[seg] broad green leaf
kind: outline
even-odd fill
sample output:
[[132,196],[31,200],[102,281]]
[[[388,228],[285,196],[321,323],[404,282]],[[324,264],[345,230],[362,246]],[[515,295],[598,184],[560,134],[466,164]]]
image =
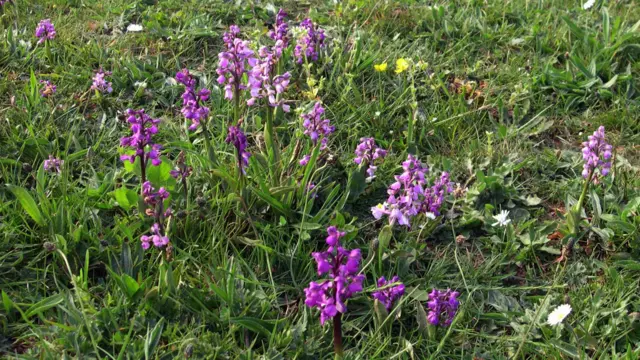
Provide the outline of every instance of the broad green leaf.
[[138,201],[138,194],[134,191],[125,187],[120,187],[112,192],[119,206],[123,208],[125,211],[129,211],[133,207],[137,205]]
[[17,198],[23,208],[38,225],[43,226],[45,225],[45,220],[42,215],[35,201],[32,197],[27,190],[19,186],[7,185],[7,186]]
[[37,314],[41,313],[58,305],[64,301],[64,295],[61,293],[59,293],[44,299],[33,305],[25,312],[25,317],[30,317]]

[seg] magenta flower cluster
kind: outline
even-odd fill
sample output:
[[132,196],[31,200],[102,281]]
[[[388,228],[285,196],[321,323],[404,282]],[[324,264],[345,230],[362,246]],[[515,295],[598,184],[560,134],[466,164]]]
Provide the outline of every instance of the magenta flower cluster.
[[317,144],[319,138],[321,138],[321,150],[325,149],[328,141],[328,136],[335,131],[335,127],[330,125],[330,121],[323,118],[325,110],[322,106],[320,102],[315,102],[313,109],[308,113],[300,115],[303,118],[304,134],[310,137],[314,146]]
[[440,178],[436,181],[432,187],[428,187],[426,176],[429,170],[417,159],[413,155],[409,154],[407,159],[402,165],[404,172],[400,175],[395,176],[396,181],[390,185],[387,191],[389,196],[386,202],[371,209],[374,217],[378,219],[384,216],[388,216],[391,226],[396,223],[409,227],[411,218],[421,213],[425,214],[429,217],[434,218],[440,215],[439,210],[444,201],[444,196],[453,191],[448,172],[443,172]]
[[[128,117],[127,120],[131,125],[131,129],[132,135],[128,137],[121,137],[120,142],[121,146],[133,148],[136,152],[133,154],[125,154],[121,155],[121,161],[128,161],[133,164],[135,160],[139,156],[142,163],[142,167],[145,167],[150,159],[153,166],[157,166],[161,164],[160,153],[162,145],[152,143],[152,136],[158,132],[157,126],[161,120],[153,119],[145,113],[145,109],[137,110],[127,109],[126,113]],[[146,151],[146,146],[150,146],[150,151]]]
[[92,89],[104,93],[111,93],[113,90],[111,82],[107,82],[105,78],[106,76],[110,76],[112,72],[104,71],[101,67],[96,73],[93,78],[93,82],[91,88]]
[[246,167],[248,167],[249,161],[251,154],[246,150],[247,146],[247,139],[244,133],[239,127],[235,126],[230,126],[228,129],[228,134],[225,140],[226,143],[231,143],[236,149],[237,159],[237,163],[238,167],[242,174],[246,174]]
[[288,14],[281,8],[276,15],[276,22],[274,26],[274,29],[269,31],[268,35],[275,41],[274,49],[274,53],[276,58],[281,58],[283,50],[287,48],[289,44],[289,36],[288,25],[285,19]]
[[39,39],[37,44],[41,44],[47,40],[53,40],[56,35],[56,31],[54,26],[49,19],[44,19],[39,22],[36,28],[35,32],[35,36]]
[[456,291],[452,291],[448,289],[444,291],[433,289],[429,295],[429,300],[427,304],[429,310],[427,317],[428,322],[434,326],[439,325],[443,327],[449,326],[452,322],[457,312],[459,305],[459,301],[457,298],[460,294]]
[[611,166],[612,146],[605,141],[605,130],[604,126],[600,126],[592,135],[588,137],[588,141],[582,143],[583,147],[582,152],[584,162],[582,176],[587,179],[591,173],[595,173],[597,169],[602,176],[607,176],[610,171]]
[[170,195],[168,191],[163,187],[159,188],[157,192],[149,180],[142,184],[142,194],[144,203],[148,206],[147,207],[145,214],[154,218],[154,223],[149,231],[153,234],[149,236],[145,235],[141,236],[141,245],[144,250],[149,249],[151,244],[158,248],[161,248],[169,244],[169,238],[165,235],[163,235],[163,228],[161,224],[164,222],[164,218],[171,216],[171,208],[164,209],[164,202]]
[[405,292],[405,288],[404,284],[400,283],[400,280],[398,276],[394,276],[388,281],[384,276],[379,278],[377,282],[377,286],[379,290],[372,293],[372,297],[377,300],[384,305],[387,310],[390,310],[397,301],[403,296]]
[[384,158],[387,153],[384,149],[377,147],[374,138],[368,138],[364,137],[366,138],[361,138],[360,144],[356,147],[355,154],[354,162],[359,165],[364,165],[368,166],[366,171],[368,175],[368,180],[372,180],[375,176],[375,172],[377,168],[374,164],[375,160],[379,158]]
[[240,30],[238,26],[232,24],[228,32],[224,32],[223,39],[226,49],[226,51],[219,53],[219,65],[216,71],[218,75],[218,83],[225,84],[225,98],[230,100],[239,93],[239,90],[247,88],[241,82],[243,76],[247,71],[247,65],[252,67],[257,64],[257,60],[254,55],[254,51],[249,48],[249,41],[245,41],[239,38]]
[[297,58],[297,62],[301,64],[305,58],[309,61],[317,61],[320,49],[325,47],[325,37],[324,30],[320,29],[317,29],[311,19],[307,18],[300,25],[300,27],[306,30],[306,33],[300,37],[294,50],[294,54]]
[[196,80],[190,73],[188,69],[184,69],[176,74],[176,80],[185,86],[185,90],[182,95],[183,105],[181,112],[185,118],[191,120],[192,124],[189,126],[189,130],[193,131],[197,129],[201,121],[206,120],[211,110],[203,104],[209,99],[211,92],[205,88],[196,91]]
[[332,225],[327,230],[328,236],[325,241],[329,247],[325,252],[314,252],[312,255],[317,264],[318,275],[328,274],[329,279],[319,282],[311,282],[308,288],[304,289],[306,298],[304,303],[308,306],[317,308],[321,311],[320,320],[322,324],[339,313],[345,313],[347,309],[345,302],[355,294],[362,291],[363,287],[364,275],[358,275],[361,259],[361,249],[347,250],[340,245],[340,240],[345,234]]
[[47,98],[55,94],[57,90],[57,86],[47,80],[40,80],[40,84],[42,84],[43,85],[41,89],[40,88],[40,93],[42,97]]
[[248,84],[250,88],[250,98],[247,102],[247,105],[252,106],[256,103],[256,100],[264,98],[268,99],[268,104],[273,107],[281,106],[285,112],[289,112],[290,108],[289,105],[277,99],[277,95],[281,94],[285,91],[289,84],[291,76],[289,72],[280,75],[272,76],[277,60],[275,54],[269,51],[268,47],[262,47],[259,51],[260,60],[253,67],[248,74]]
[[64,161],[54,157],[53,155],[49,155],[49,158],[45,160],[43,166],[45,171],[61,173],[61,167],[64,163]]

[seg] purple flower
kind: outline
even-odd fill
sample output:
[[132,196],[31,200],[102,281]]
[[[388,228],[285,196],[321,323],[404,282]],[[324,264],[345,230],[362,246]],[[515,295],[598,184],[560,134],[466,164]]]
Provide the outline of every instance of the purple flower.
[[302,166],[306,166],[310,160],[310,155],[304,155],[302,159],[300,160],[299,161],[299,165]]
[[105,76],[110,76],[112,72],[104,71],[101,67],[96,73],[93,78],[93,83],[90,89],[105,93],[111,93],[113,90],[112,83],[105,80]]
[[37,44],[40,44],[47,40],[53,40],[56,35],[56,31],[54,26],[49,19],[44,19],[39,22],[35,32],[35,36],[39,39]]
[[142,248],[145,250],[149,249],[152,243],[155,247],[159,248],[163,248],[169,244],[169,238],[165,235],[162,234],[161,228],[158,223],[154,223],[150,230],[153,235],[148,236],[143,234],[140,239]]
[[202,120],[206,120],[210,112],[209,108],[203,105],[210,97],[210,90],[203,88],[196,92],[196,79],[189,73],[188,69],[184,69],[176,74],[176,80],[185,86],[185,90],[182,96],[183,102],[183,107],[181,112],[185,118],[191,120],[192,123],[188,129],[192,131],[196,130]]
[[[399,284],[400,280],[398,276],[394,276],[390,281],[387,281],[384,276],[378,279],[377,283],[378,291],[372,293],[372,297],[377,300],[384,305],[387,310],[390,310],[395,302],[401,298],[404,294],[405,290],[404,284],[400,283]],[[399,283],[396,285],[391,285],[395,283]]]
[[[142,162],[142,166],[146,168],[147,162],[151,159],[152,165],[157,166],[161,164],[160,153],[162,145],[152,143],[152,136],[158,132],[157,126],[161,120],[153,119],[145,113],[144,109],[138,110],[127,109],[126,112],[128,116],[127,120],[131,125],[131,129],[132,135],[128,137],[121,137],[120,142],[121,146],[133,148],[136,153],[129,155],[127,154],[121,155],[121,160],[134,163],[136,157],[140,157]],[[145,150],[148,145],[151,151],[146,152]]]
[[225,142],[233,144],[236,149],[237,158],[238,166],[242,174],[246,174],[245,168],[248,167],[248,161],[251,155],[247,150],[246,152],[247,144],[247,139],[245,135],[239,127],[235,126],[228,127],[228,134],[226,138]]
[[605,141],[605,130],[604,126],[600,126],[592,135],[588,137],[588,141],[584,142],[582,152],[584,162],[582,176],[587,179],[592,172],[597,176],[596,171],[597,169],[601,176],[607,176],[611,168],[612,146]]
[[57,90],[57,87],[49,81],[47,80],[40,80],[40,83],[44,86],[40,89],[40,93],[42,97],[47,98],[55,94]]
[[143,200],[147,207],[145,214],[151,217],[153,217],[155,222],[151,228],[152,235],[148,236],[145,235],[141,236],[141,244],[144,250],[147,250],[152,242],[154,246],[160,248],[165,246],[170,242],[167,236],[163,234],[164,230],[161,225],[164,221],[164,219],[171,216],[171,208],[164,209],[164,203],[170,194],[164,187],[159,188],[157,191],[149,181],[145,181],[142,186],[142,192]]
[[444,202],[444,197],[453,190],[452,184],[449,180],[449,173],[443,172],[440,178],[436,180],[433,186],[429,187],[426,180],[426,175],[429,169],[413,156],[409,154],[407,159],[403,164],[403,174],[395,176],[396,181],[390,185],[387,191],[389,195],[387,201],[372,208],[371,209],[374,218],[379,219],[385,216],[389,216],[389,223],[392,225],[396,223],[409,227],[411,218],[421,213],[433,218],[440,215],[440,209]]
[[283,101],[277,99],[277,95],[281,94],[285,91],[289,84],[291,76],[289,72],[279,75],[273,76],[277,59],[273,53],[269,51],[266,47],[262,47],[259,52],[260,59],[248,73],[248,84],[250,88],[250,92],[251,98],[247,101],[247,105],[251,106],[255,104],[257,99],[267,98],[269,106],[275,107],[282,106],[284,112],[289,112],[290,106]]
[[354,162],[359,165],[364,165],[368,166],[366,171],[368,175],[367,181],[372,180],[375,176],[375,172],[378,167],[373,165],[374,161],[379,158],[384,158],[387,153],[384,149],[377,147],[373,138],[361,138],[361,142],[356,148],[355,152],[356,158],[354,158]]
[[244,41],[238,38],[240,31],[236,25],[232,25],[229,32],[225,32],[223,36],[223,40],[225,44],[226,51],[219,53],[219,65],[216,71],[218,75],[218,83],[225,84],[225,98],[231,100],[235,95],[233,94],[238,94],[240,89],[246,89],[246,86],[241,84],[242,76],[247,72],[246,68],[247,64],[252,67],[256,65],[257,61],[254,55],[254,51],[250,49],[248,41]]
[[338,240],[346,234],[331,226],[326,230],[329,234],[326,241],[329,246],[325,252],[313,252],[312,256],[317,264],[318,275],[328,274],[328,278],[321,282],[311,282],[308,287],[304,289],[306,298],[304,303],[310,307],[315,307],[321,310],[320,320],[322,324],[339,313],[345,313],[347,309],[345,302],[355,294],[362,291],[364,275],[358,275],[360,263],[362,255],[360,249],[350,251],[343,248]]
[[443,327],[449,326],[452,322],[457,312],[459,306],[459,302],[457,298],[460,294],[458,292],[448,289],[445,291],[440,291],[434,288],[429,295],[429,300],[427,304],[429,311],[427,317],[427,319],[431,325],[439,325]]
[[311,112],[301,115],[303,122],[303,126],[305,127],[304,134],[310,137],[314,146],[317,144],[319,138],[321,138],[321,150],[325,149],[328,139],[326,137],[335,131],[335,127],[330,125],[330,121],[327,119],[322,119],[325,111],[320,102],[316,102]]
[[51,156],[50,154],[48,159],[44,160],[44,164],[43,166],[45,171],[47,171],[61,173],[61,166],[63,166],[64,162],[65,161],[55,158],[52,154]]
[[269,31],[268,35],[275,41],[274,49],[274,53],[277,58],[280,58],[284,49],[288,47],[289,43],[289,39],[288,26],[285,19],[288,14],[281,8],[276,15],[276,22],[274,26],[274,29]]
[[187,178],[191,175],[192,171],[192,167],[185,164],[185,157],[184,152],[180,152],[176,161],[177,169],[170,170],[170,175],[174,178],[179,181],[183,180]]
[[297,44],[294,50],[294,54],[297,59],[297,63],[301,64],[305,58],[309,61],[317,61],[318,59],[319,50],[325,47],[325,37],[324,30],[316,28],[311,19],[307,18],[300,25],[300,27],[306,30],[306,33],[298,39]]

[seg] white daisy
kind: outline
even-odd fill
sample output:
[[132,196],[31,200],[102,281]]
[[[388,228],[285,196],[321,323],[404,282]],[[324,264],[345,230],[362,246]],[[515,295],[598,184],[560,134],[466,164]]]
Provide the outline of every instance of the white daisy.
[[586,10],[590,9],[595,4],[595,0],[589,0],[583,4],[583,9]]
[[143,28],[141,25],[135,24],[129,24],[127,28],[127,32],[140,32],[144,29]]
[[552,326],[560,324],[571,312],[572,310],[571,306],[568,304],[564,304],[559,306],[549,314],[547,322],[547,324]]
[[502,210],[498,215],[493,216],[493,217],[497,222],[492,225],[494,226],[507,226],[511,221],[508,217],[509,213],[510,212],[506,210]]

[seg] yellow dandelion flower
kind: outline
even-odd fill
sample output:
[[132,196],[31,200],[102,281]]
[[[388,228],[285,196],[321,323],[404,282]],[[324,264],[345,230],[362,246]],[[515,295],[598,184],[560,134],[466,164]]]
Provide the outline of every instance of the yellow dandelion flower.
[[403,58],[401,58],[396,60],[395,73],[398,74],[399,74],[409,69],[409,62],[405,59]]
[[375,71],[378,72],[383,72],[387,70],[388,64],[386,62],[379,64],[375,64],[374,67]]

